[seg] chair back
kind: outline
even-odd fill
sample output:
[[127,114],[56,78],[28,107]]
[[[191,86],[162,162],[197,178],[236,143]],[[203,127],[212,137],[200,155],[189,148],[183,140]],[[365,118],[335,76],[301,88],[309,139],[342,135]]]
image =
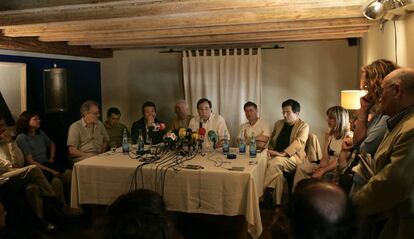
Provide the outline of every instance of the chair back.
[[322,157],[322,150],[318,139],[316,135],[312,133],[309,133],[309,134],[305,147],[306,156],[309,162],[314,163],[316,163],[320,161]]

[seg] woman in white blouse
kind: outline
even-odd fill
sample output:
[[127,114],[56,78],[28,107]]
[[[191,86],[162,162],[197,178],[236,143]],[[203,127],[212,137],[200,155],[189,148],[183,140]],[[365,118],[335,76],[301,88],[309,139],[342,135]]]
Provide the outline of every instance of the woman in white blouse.
[[336,169],[338,168],[338,164],[343,164],[342,160],[346,158],[343,154],[347,152],[341,150],[342,148],[343,142],[347,145],[351,145],[352,143],[353,134],[350,130],[350,126],[349,117],[347,110],[340,106],[335,106],[328,109],[326,113],[327,117],[327,122],[330,130],[326,135],[322,158],[319,165],[315,169],[311,177],[317,178],[321,178],[329,172],[333,172],[333,176],[338,176]]
[[335,181],[339,175],[337,171],[339,169],[338,165],[344,163],[349,153],[349,151],[341,150],[343,143],[348,146],[352,145],[352,140],[353,134],[350,128],[349,116],[347,110],[340,106],[335,106],[328,109],[326,112],[329,129],[325,137],[325,141],[322,158],[319,164],[308,162],[298,165],[294,177],[294,182],[293,189],[300,180],[311,177],[318,178],[323,178],[329,181]]

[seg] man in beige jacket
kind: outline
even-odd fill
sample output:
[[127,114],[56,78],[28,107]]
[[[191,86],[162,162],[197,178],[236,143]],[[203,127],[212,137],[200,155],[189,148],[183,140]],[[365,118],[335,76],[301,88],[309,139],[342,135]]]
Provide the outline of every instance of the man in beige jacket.
[[359,206],[362,216],[369,216],[384,215],[388,218],[387,222],[380,235],[379,239],[390,238],[396,239],[409,238],[414,238],[414,144],[414,69],[402,68],[394,71],[386,76],[381,85],[382,90],[380,108],[380,112],[391,117],[387,121],[388,131],[384,137],[374,157],[374,176],[369,180],[367,184],[353,195],[354,202]]
[[269,159],[265,175],[265,188],[266,186],[264,197],[265,201],[269,201],[269,195],[273,195],[274,204],[279,205],[281,204],[283,190],[284,180],[283,172],[294,173],[297,164],[303,161],[306,156],[305,149],[305,145],[308,138],[309,130],[309,125],[300,119],[299,120],[300,105],[296,100],[289,99],[282,103],[283,119],[276,122],[270,139],[268,152],[269,156]]

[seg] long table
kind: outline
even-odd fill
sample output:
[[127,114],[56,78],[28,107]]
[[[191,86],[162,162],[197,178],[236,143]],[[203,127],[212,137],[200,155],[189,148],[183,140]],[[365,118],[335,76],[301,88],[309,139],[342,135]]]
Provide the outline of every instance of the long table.
[[[260,216],[259,199],[262,194],[264,175],[267,163],[267,150],[260,153],[253,159],[245,155],[237,154],[237,158],[232,160],[226,159],[222,153],[215,151],[203,156],[199,155],[180,165],[201,165],[203,169],[189,169],[178,167],[167,169],[161,165],[151,164],[139,167],[143,163],[120,152],[106,153],[85,159],[75,164],[73,168],[71,199],[71,206],[77,208],[82,204],[110,205],[118,196],[134,189],[145,188],[156,191],[163,195],[168,210],[182,212],[232,216],[244,215],[248,225],[247,229],[253,238],[258,238],[263,230]],[[234,171],[238,167],[244,167],[244,171]],[[237,149],[231,149],[232,153]]]

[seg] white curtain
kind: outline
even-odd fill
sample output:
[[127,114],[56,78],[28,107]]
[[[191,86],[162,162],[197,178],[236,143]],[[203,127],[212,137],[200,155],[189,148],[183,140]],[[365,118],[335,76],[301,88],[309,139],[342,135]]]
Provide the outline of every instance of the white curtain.
[[238,131],[240,124],[246,122],[246,120],[243,109],[243,105],[248,101],[255,102],[260,108],[261,102],[261,49],[250,49],[232,49],[183,51],[183,74],[185,98],[189,105],[193,115],[197,115],[196,103],[201,98],[207,98],[212,101],[212,110],[225,118],[233,144],[238,136]]

